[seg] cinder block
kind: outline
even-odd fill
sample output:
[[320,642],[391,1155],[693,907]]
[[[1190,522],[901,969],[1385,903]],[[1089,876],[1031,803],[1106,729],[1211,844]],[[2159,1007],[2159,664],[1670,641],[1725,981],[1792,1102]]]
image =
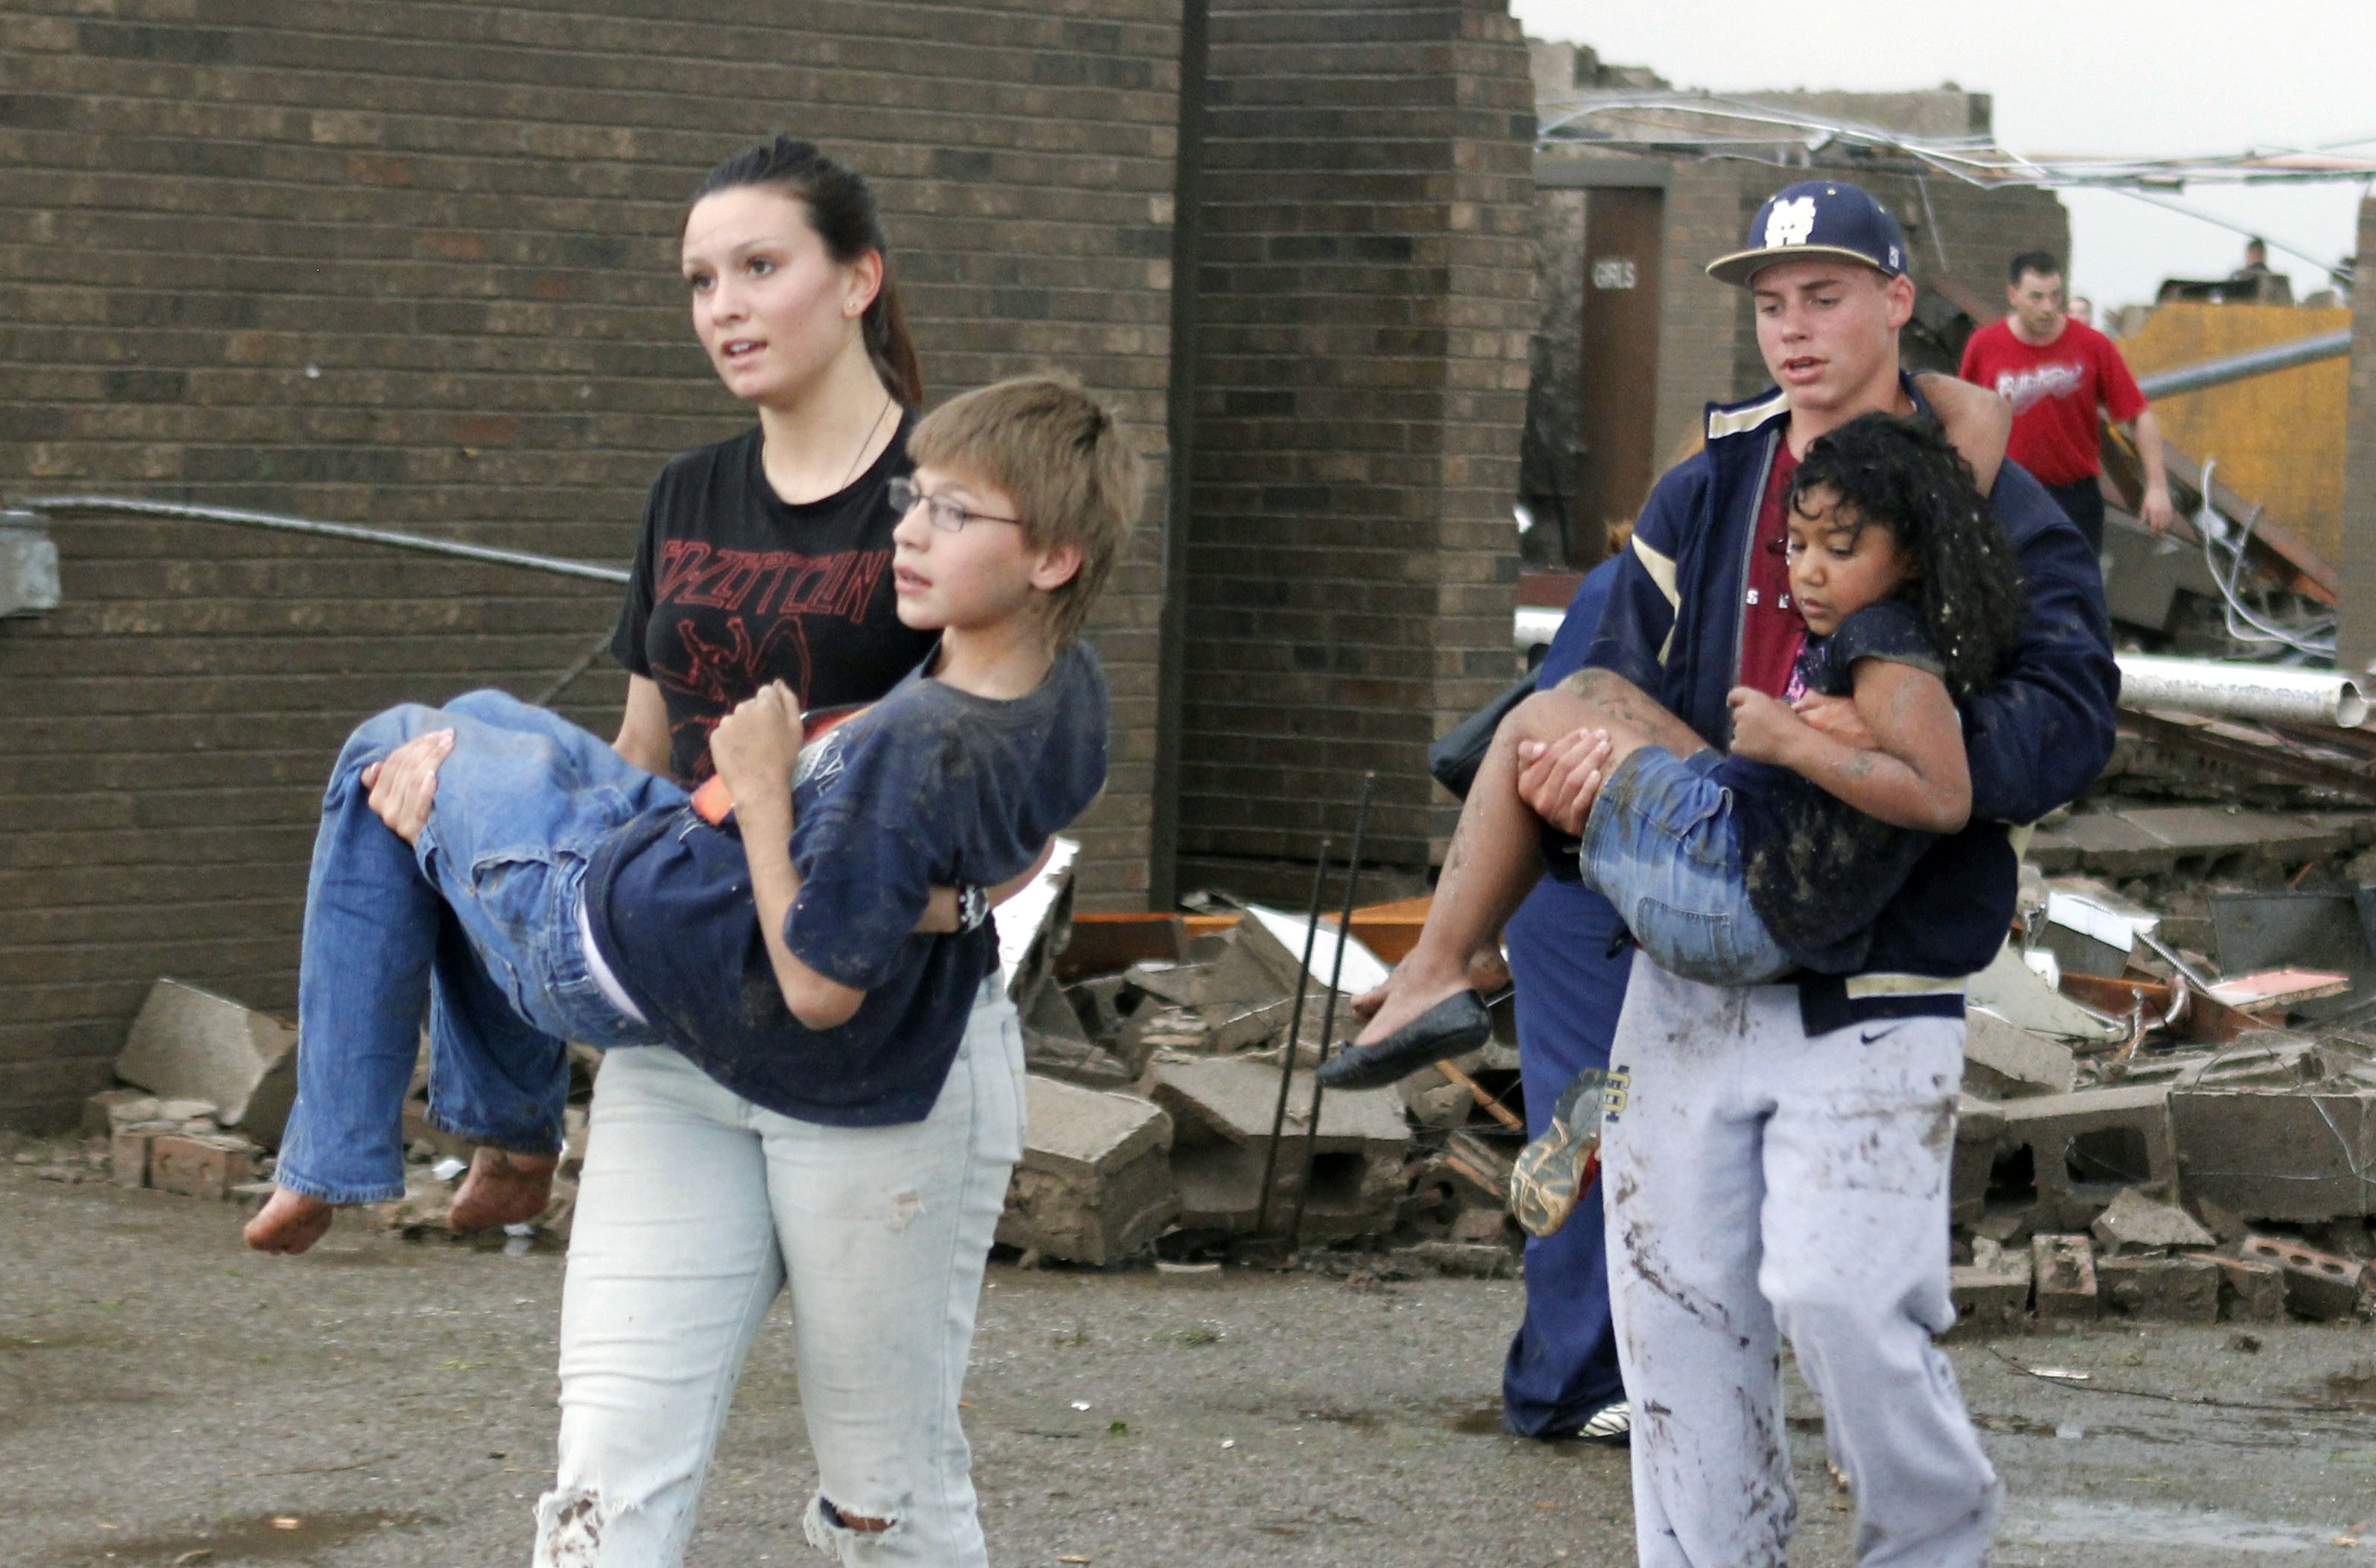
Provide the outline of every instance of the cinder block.
[[2217,1257],[2213,1260],[2220,1271],[2220,1314],[2223,1321],[2251,1323],[2278,1323],[2286,1320],[2286,1272],[2275,1265],[2260,1259]]
[[2315,1251],[2285,1238],[2255,1235],[2247,1237],[2240,1249],[2242,1257],[2273,1265],[2283,1274],[2287,1309],[2300,1315],[2323,1321],[2346,1317],[2357,1310],[2362,1289],[2371,1283],[2370,1265]]
[[2376,1213],[2376,1190],[2364,1174],[2376,1167],[2376,1091],[2203,1084],[2175,1086],[2170,1091],[2169,1112],[2187,1194],[2253,1219],[2305,1222]]
[[1959,1319],[1951,1333],[1960,1336],[2021,1330],[2028,1313],[2032,1286],[2031,1258],[2026,1252],[2003,1254],[1993,1266],[1971,1265],[1950,1268],[1951,1291]]
[[245,1139],[229,1135],[167,1133],[158,1134],[149,1146],[148,1184],[156,1189],[190,1196],[222,1198],[234,1187],[254,1180],[253,1146]]
[[1100,1264],[1126,1255],[1151,1240],[1180,1209],[1169,1162],[1173,1133],[1171,1118],[1160,1108],[1138,1097],[1089,1089],[1034,1074],[1027,1078],[1028,1107],[1024,1158],[1015,1170],[996,1240],[1066,1260]]
[[1951,1199],[1953,1222],[1967,1226],[1977,1223],[1985,1212],[1987,1196],[1994,1164],[2005,1124],[2001,1108],[1990,1102],[1966,1093],[1960,1095],[1951,1170]]
[[2094,1089],[2009,1101],[2001,1106],[2006,1123],[1991,1183],[1992,1202],[2036,1205],[2038,1226],[2073,1229],[2085,1227],[2126,1187],[2153,1186],[2178,1197],[2180,1170],[2168,1107],[2169,1090],[2161,1085]]
[[2099,1315],[2101,1301],[2090,1239],[2084,1235],[2037,1235],[2031,1240],[2037,1315],[2041,1322],[2089,1321]]
[[[1238,1058],[1158,1063],[1145,1080],[1150,1098],[1172,1113],[1176,1133],[1171,1165],[1181,1201],[1180,1223],[1185,1228],[1251,1230],[1261,1207],[1263,1176],[1278,1088],[1278,1065]],[[1409,1135],[1400,1099],[1389,1089],[1325,1094],[1317,1137],[1311,1140],[1312,1175],[1303,1224],[1307,1237],[1331,1239],[1374,1233],[1390,1227],[1403,1193],[1402,1164]],[[1313,1085],[1310,1071],[1294,1073],[1272,1205],[1275,1220],[1290,1213],[1306,1148],[1306,1120]]]
[[2123,1316],[2148,1321],[2206,1324],[2218,1321],[2221,1275],[2217,1263],[2206,1256],[2181,1257],[2118,1257],[2098,1259],[2096,1265],[2099,1295],[2105,1307]]

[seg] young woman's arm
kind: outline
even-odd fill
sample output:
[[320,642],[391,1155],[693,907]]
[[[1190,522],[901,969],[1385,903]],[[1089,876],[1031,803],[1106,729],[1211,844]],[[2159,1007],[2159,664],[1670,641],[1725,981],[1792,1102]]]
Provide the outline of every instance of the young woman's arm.
[[856,1013],[867,993],[830,980],[793,956],[783,936],[784,922],[802,883],[789,853],[792,819],[790,781],[802,738],[799,707],[782,683],[773,683],[739,706],[714,731],[709,743],[713,764],[731,793],[750,873],[759,925],[784,1002],[795,1019],[809,1029],[826,1029],[845,1022]]
[[631,674],[620,728],[612,747],[624,760],[663,778],[671,773],[671,739],[664,697],[655,682],[649,677]]
[[1859,659],[1854,666],[1854,704],[1876,749],[1851,746],[1815,728],[1781,702],[1751,688],[1738,687],[1729,695],[1735,727],[1731,754],[1788,767],[1867,815],[1899,827],[1942,834],[1960,831],[1970,816],[1971,788],[1960,717],[1939,677],[1914,667],[1880,659]]

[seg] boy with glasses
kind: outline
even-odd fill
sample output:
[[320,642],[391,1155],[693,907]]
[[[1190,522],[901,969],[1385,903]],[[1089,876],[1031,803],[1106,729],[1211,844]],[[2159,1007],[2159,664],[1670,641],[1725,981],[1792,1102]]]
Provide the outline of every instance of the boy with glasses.
[[[336,1206],[390,1200],[403,1194],[400,1116],[425,999],[431,1004],[431,1120],[485,1146],[458,1201],[529,1218],[548,1194],[568,1080],[565,1039],[608,1048],[669,1044],[718,1082],[767,1111],[831,1126],[917,1123],[930,1111],[997,952],[980,889],[1015,878],[1103,789],[1107,701],[1099,663],[1077,636],[1141,504],[1141,468],[1111,414],[1073,383],[1040,376],[999,384],[953,400],[917,427],[893,563],[902,622],[941,633],[936,654],[880,701],[804,743],[801,713],[779,683],[736,708],[711,738],[718,776],[697,797],[626,763],[597,737],[497,692],[388,710],[355,731],[332,774],[309,887],[301,968],[299,1087],[268,1203],[245,1233],[258,1251],[302,1253],[327,1230]],[[973,889],[952,934],[919,931],[933,885]]]

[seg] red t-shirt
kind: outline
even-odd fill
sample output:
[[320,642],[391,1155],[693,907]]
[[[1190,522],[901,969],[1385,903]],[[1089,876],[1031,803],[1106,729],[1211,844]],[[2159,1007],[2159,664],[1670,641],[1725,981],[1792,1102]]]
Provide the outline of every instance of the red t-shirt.
[[2066,317],[2062,330],[2052,343],[2036,348],[2014,336],[2009,318],[1978,329],[1966,343],[1959,374],[1963,379],[1995,390],[2012,404],[2014,422],[2007,455],[2050,487],[2070,484],[2096,476],[2101,469],[2097,409],[2101,404],[2115,423],[2132,420],[2148,406],[2122,358],[2110,340],[2092,327]]
[[1806,627],[1790,599],[1785,506],[1798,461],[1785,440],[1777,443],[1772,471],[1760,505],[1747,568],[1741,626],[1740,683],[1779,698],[1788,693]]

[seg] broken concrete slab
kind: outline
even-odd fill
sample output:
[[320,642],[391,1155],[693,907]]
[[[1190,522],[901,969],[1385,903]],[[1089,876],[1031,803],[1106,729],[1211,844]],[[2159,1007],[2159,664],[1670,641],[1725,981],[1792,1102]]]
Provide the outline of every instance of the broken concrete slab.
[[2005,1123],[1990,1194],[1991,1203],[2035,1206],[2040,1226],[2072,1229],[2085,1227],[2127,1187],[2147,1186],[2179,1195],[2180,1164],[2169,1109],[2170,1090],[2160,1085],[2091,1089],[2003,1102]]
[[1968,1008],[1984,1010],[2021,1029],[2055,1039],[2104,1044],[2126,1038],[2126,1025],[2101,1016],[2060,993],[2023,960],[2021,950],[2008,943],[1986,968],[1967,981]]
[[2037,1317],[2042,1322],[2080,1322],[2095,1319],[2100,1313],[2099,1289],[2090,1241],[2085,1235],[2035,1235],[2030,1241]]
[[[1142,1082],[1150,1099],[1171,1113],[1176,1129],[1171,1166],[1181,1200],[1180,1224],[1184,1228],[1251,1231],[1262,1206],[1262,1181],[1279,1083],[1279,1066],[1240,1058],[1157,1061]],[[1323,1099],[1305,1211],[1305,1235],[1313,1240],[1377,1233],[1390,1227],[1403,1193],[1402,1159],[1410,1136],[1398,1097],[1390,1089],[1327,1093]],[[1292,1075],[1283,1144],[1275,1168],[1274,1218],[1283,1219],[1292,1208],[1292,1186],[1301,1180],[1313,1075],[1300,1070]]]
[[1128,1255],[1148,1242],[1179,1210],[1179,1199],[1168,1160],[1173,1139],[1173,1123],[1163,1110],[1138,1096],[1099,1091],[1035,1074],[1027,1076],[1028,1113],[1024,1157],[1015,1170],[997,1234],[998,1241],[1069,1261],[1101,1264]]
[[2287,1308],[2295,1313],[2323,1322],[2349,1316],[2358,1310],[2362,1290],[2371,1284],[2370,1265],[2314,1251],[2287,1238],[2254,1235],[2247,1237],[2240,1249],[2243,1258],[2273,1265],[2282,1273]]
[[1993,1099],[2071,1092],[2077,1085],[2077,1063],[2070,1048],[2062,1041],[2024,1029],[1985,1009],[1967,1008],[1966,1017],[1965,1087],[1966,1092]]
[[1092,1040],[1070,1001],[1052,979],[1045,980],[1017,1005],[1028,1067],[1032,1071],[1064,1079],[1092,1089],[1127,1088],[1135,1076],[1123,1063]]
[[2098,1245],[2100,1256],[2120,1257],[2171,1250],[2207,1249],[2216,1245],[2216,1238],[2182,1208],[2149,1197],[2133,1187],[2122,1190],[2089,1227]]
[[2376,1089],[2182,1084],[2169,1090],[2169,1111],[2187,1193],[2249,1218],[2299,1222],[2376,1213],[2376,1189],[2368,1173],[2376,1168]]
[[196,1099],[214,1102],[224,1125],[239,1127],[266,1146],[275,1146],[295,1093],[295,1028],[228,999],[168,978],[156,981],[135,1021],[114,1067],[118,1077],[165,1099]]
[[2208,1324],[2218,1322],[2221,1272],[2216,1262],[2207,1256],[2099,1258],[2096,1265],[2099,1294],[2105,1307],[2118,1315],[2143,1321]]

